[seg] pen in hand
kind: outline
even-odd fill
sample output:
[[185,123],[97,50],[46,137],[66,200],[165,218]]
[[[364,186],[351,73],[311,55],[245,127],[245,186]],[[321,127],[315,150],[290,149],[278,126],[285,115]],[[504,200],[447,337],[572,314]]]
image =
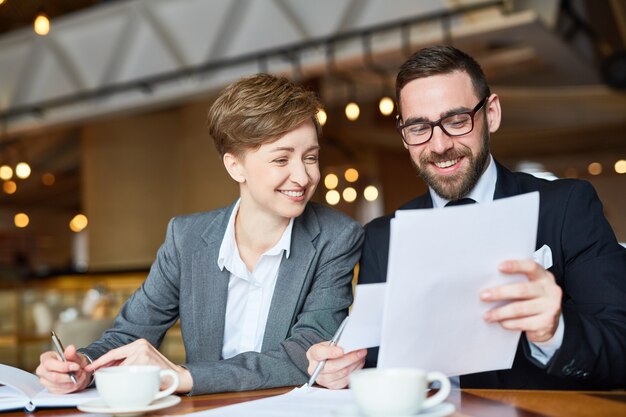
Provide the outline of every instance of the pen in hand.
[[[323,368],[325,366],[326,360],[324,359],[318,363],[307,384],[308,387],[312,387]],[[349,315],[342,322],[334,335],[330,341],[329,346],[334,346],[337,344],[340,337],[347,323]]]
[[[66,362],[66,358],[64,354],[64,348],[60,340],[57,336],[53,330],[51,334],[52,341],[55,348],[55,349],[61,358],[63,362]],[[77,384],[77,380],[75,376],[74,372],[69,372],[69,376],[71,380],[74,384]]]

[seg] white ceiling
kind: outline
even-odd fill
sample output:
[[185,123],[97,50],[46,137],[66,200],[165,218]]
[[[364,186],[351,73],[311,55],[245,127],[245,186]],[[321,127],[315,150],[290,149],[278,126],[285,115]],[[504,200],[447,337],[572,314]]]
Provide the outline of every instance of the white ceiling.
[[[52,159],[65,161],[63,169],[69,179],[78,171],[79,159],[68,143],[75,143],[73,127],[91,120],[208,98],[233,79],[263,70],[313,80],[334,121],[324,131],[355,146],[365,145],[401,151],[393,126],[374,112],[384,83],[391,90],[396,69],[409,52],[430,44],[449,42],[473,55],[482,65],[493,89],[501,97],[504,121],[493,142],[494,153],[503,159],[533,158],[559,165],[573,164],[572,158],[579,158],[578,166],[586,166],[591,152],[609,155],[626,150],[626,95],[602,85],[594,64],[554,31],[559,0],[522,0],[506,1],[482,0],[324,0],[312,2],[297,0],[136,0],[113,2],[53,21],[50,36],[38,37],[29,28],[0,36],[0,144],[9,150],[29,138],[45,135],[47,145],[38,150],[28,141],[29,155],[43,167],[55,163]],[[346,78],[354,82],[358,98],[363,104],[359,123],[349,123],[341,117],[346,99]],[[375,69],[365,58],[363,31],[371,30],[371,56]],[[445,20],[428,18],[433,14],[458,11],[463,8],[475,8]],[[286,50],[296,51],[300,66],[297,71],[285,55]],[[331,69],[326,58],[331,44],[336,65]],[[105,89],[116,90],[112,95],[98,95]]]
[[[598,84],[597,72],[551,31],[558,1],[521,1],[514,8],[504,7],[516,2],[485,0],[318,0],[314,2],[290,0],[133,0],[109,3],[53,21],[51,34],[40,38],[28,28],[0,36],[0,117],[4,136],[62,124],[72,124],[118,112],[181,102],[210,94],[236,78],[262,70],[298,75],[282,50],[296,50],[301,72],[306,78],[327,76],[327,41],[338,37],[338,41],[332,43],[337,67],[366,86],[380,82],[374,72],[364,64],[362,36],[345,35],[371,29],[372,56],[378,64],[392,70],[404,59],[407,50],[448,40],[476,56],[483,66],[492,84],[514,87]],[[450,12],[464,8],[477,9],[445,20],[425,18],[433,13]],[[404,32],[395,22],[421,19]],[[322,95],[331,100],[336,87],[331,76],[329,92]],[[106,89],[115,90],[115,94],[101,95]],[[534,4],[531,11],[518,6]],[[256,59],[259,55],[268,55],[262,62]],[[387,24],[389,30],[375,31]],[[449,25],[449,33],[444,31],[445,24]]]
[[[35,106],[45,109],[44,115],[25,113],[23,118],[9,118],[5,131],[9,133],[38,126],[79,119],[126,108],[134,108],[163,101],[183,100],[190,96],[213,90],[242,75],[259,71],[258,64],[253,58],[236,66],[226,66],[222,70],[205,73],[198,72],[170,83],[152,84],[149,92],[123,88],[126,84],[152,77],[194,69],[206,64],[210,65],[331,36],[347,31],[366,28],[420,14],[448,9],[450,1],[438,0],[385,2],[378,0],[324,0],[312,2],[293,0],[136,0],[106,4],[54,21],[50,35],[39,38],[29,28],[0,37],[0,111],[6,114]],[[96,91],[116,86],[120,86],[120,92],[113,96],[59,106],[55,100]],[[323,62],[325,52],[313,49],[306,52],[304,66]],[[269,71],[283,71],[287,68],[285,59],[273,57],[268,61]],[[355,55],[359,51],[349,51],[348,55]]]

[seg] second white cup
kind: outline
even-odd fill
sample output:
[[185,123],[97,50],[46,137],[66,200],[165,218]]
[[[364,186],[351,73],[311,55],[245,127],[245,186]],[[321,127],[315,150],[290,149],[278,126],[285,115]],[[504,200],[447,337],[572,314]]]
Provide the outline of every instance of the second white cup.
[[[133,408],[146,406],[158,399],[163,398],[173,393],[179,385],[179,378],[176,372],[172,370],[161,370],[158,366],[146,365],[132,365],[103,368],[96,371],[95,376],[96,387],[99,395],[110,408]],[[171,385],[165,390],[160,390],[161,382],[164,377],[171,377],[172,381]]]
[[[450,393],[450,380],[441,372],[427,372],[419,369],[409,368],[390,368],[388,369],[367,369],[354,372],[349,376],[350,386],[359,409],[368,417],[399,416],[407,416],[416,414],[422,410],[432,407],[444,401]],[[434,395],[426,399],[428,383],[436,381],[440,383],[440,390]]]

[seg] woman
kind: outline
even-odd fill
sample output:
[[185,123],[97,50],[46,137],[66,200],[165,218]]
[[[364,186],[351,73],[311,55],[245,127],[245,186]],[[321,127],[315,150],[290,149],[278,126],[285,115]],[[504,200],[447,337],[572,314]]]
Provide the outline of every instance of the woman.
[[[112,329],[106,331],[100,339],[78,352],[70,345],[65,352],[68,362],[64,364],[53,351],[42,354],[37,374],[50,392],[67,393],[89,386],[94,370],[105,366],[154,363],[162,368],[175,370],[180,376],[179,391],[194,394],[255,389],[301,384],[307,381],[307,349],[313,344],[330,338],[346,314],[352,299],[351,284],[353,268],[359,256],[363,233],[358,224],[346,216],[324,206],[309,202],[320,180],[318,160],[320,127],[316,117],[320,104],[313,94],[283,78],[260,74],[233,83],[222,92],[210,109],[208,117],[209,130],[228,173],[239,184],[240,198],[227,208],[173,218],[169,223],[165,240],[145,282],[123,306]],[[187,357],[184,365],[175,365],[156,350],[166,332],[179,318]],[[74,371],[78,384],[71,383],[69,371]]]

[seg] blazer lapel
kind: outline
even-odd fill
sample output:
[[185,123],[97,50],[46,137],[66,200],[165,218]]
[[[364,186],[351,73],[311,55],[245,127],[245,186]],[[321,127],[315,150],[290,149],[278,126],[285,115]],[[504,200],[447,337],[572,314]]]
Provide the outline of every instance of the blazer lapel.
[[494,200],[497,199],[504,198],[517,195],[521,193],[519,186],[513,174],[506,168],[493,159],[496,164],[497,172],[497,177],[496,186],[494,194]]
[[226,269],[220,270],[217,264],[219,251],[233,206],[225,210],[210,223],[202,235],[207,245],[193,254],[192,263],[193,297],[193,306],[195,319],[196,340],[204,346],[198,348],[205,352],[203,356],[209,361],[218,361],[221,357],[223,343],[226,306],[230,274]]
[[404,205],[399,208],[399,210],[422,209],[426,209],[433,208],[433,204],[430,192],[427,192],[410,201]]
[[292,231],[290,257],[282,259],[280,266],[269,312],[261,351],[266,351],[276,348],[288,335],[299,307],[305,286],[305,281],[309,278],[311,265],[316,253],[316,248],[312,242],[320,232],[315,213],[307,207],[302,215],[295,219]]

